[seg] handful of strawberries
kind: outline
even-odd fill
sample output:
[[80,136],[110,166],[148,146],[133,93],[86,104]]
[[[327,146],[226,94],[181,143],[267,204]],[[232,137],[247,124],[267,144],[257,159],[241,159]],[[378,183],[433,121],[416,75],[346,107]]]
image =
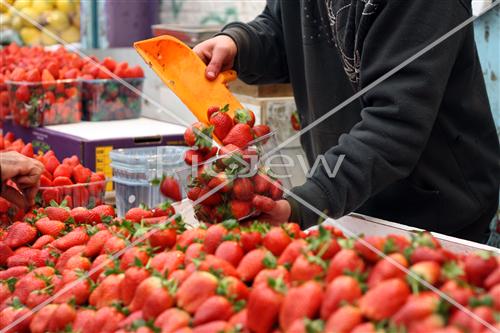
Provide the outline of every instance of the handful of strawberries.
[[[415,234],[411,239],[398,235],[346,238],[340,230],[330,226],[321,226],[316,230],[304,232],[294,223],[272,226],[257,222],[244,228],[235,220],[188,229],[169,204],[151,209],[143,207],[131,209],[124,219],[117,219],[113,207],[102,205],[92,209],[55,206],[40,209],[0,232],[0,330],[18,321],[16,326],[4,332],[44,332],[117,333],[137,332],[194,333],[220,332],[289,333],[345,333],[486,333],[500,328],[500,258],[489,252],[458,254],[446,250],[428,233]],[[21,321],[22,316],[43,303],[43,308]],[[435,290],[447,295],[448,300],[441,297]]]
[[[227,113],[228,105],[221,108],[216,106],[208,108],[207,113],[211,127],[201,123],[196,123],[186,130],[184,137],[187,144],[193,147],[185,153],[185,160],[187,164],[197,167],[197,172],[189,178],[187,197],[196,202],[195,207],[196,216],[199,220],[212,223],[234,218],[238,220],[255,215],[260,212],[268,212],[275,208],[275,200],[280,200],[283,195],[281,180],[273,178],[267,169],[259,159],[263,152],[261,148],[267,141],[271,134],[268,125],[255,125],[255,116],[251,110],[237,110],[233,119]],[[224,145],[218,149],[213,143],[213,133]]]

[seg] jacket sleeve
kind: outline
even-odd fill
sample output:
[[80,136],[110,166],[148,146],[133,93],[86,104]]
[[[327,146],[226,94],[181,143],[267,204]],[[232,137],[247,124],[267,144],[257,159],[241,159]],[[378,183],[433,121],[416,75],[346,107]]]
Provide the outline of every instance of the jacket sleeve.
[[237,45],[238,51],[235,61],[234,69],[238,72],[238,77],[249,84],[284,83],[289,81],[288,70],[285,52],[281,19],[281,13],[279,0],[268,0],[264,11],[252,21],[247,24],[239,22],[231,23],[224,27],[220,34],[229,36],[234,40]]
[[[425,147],[435,122],[450,75],[468,28],[465,28],[432,49],[365,93],[361,98],[362,105],[361,120],[348,133],[341,136],[337,145],[326,152],[325,157],[332,171],[341,155],[345,157],[335,177],[329,177],[324,167],[318,168],[304,185],[293,189],[294,193],[313,206],[333,217],[339,217],[354,211],[370,197],[396,181],[407,177],[416,165]],[[370,84],[467,19],[471,15],[460,1],[452,0],[429,1],[423,0],[386,0],[366,36],[362,49],[360,69],[360,90]],[[306,227],[317,222],[317,215],[290,196],[289,200],[293,209],[292,218]]]

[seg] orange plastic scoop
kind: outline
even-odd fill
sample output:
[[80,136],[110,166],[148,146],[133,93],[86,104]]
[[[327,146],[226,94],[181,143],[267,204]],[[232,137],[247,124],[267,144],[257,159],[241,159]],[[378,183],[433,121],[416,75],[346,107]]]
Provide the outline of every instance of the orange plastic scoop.
[[239,101],[235,98],[227,88],[226,83],[236,79],[236,72],[231,70],[221,73],[214,81],[210,81],[205,78],[205,70],[206,66],[200,58],[186,45],[172,36],[165,35],[154,38],[136,42],[134,46],[138,52],[162,80],[181,100],[200,121],[208,124],[207,113],[208,106],[223,106],[229,103],[229,115],[233,118],[235,110],[243,108]]

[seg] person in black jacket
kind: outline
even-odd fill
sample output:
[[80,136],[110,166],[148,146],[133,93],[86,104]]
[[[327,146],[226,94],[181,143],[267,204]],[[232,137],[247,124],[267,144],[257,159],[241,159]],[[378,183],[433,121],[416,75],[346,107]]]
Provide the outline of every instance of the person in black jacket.
[[[323,154],[332,170],[341,156],[346,155],[335,178],[329,177],[325,168],[318,168],[304,185],[293,188],[292,192],[321,211],[326,211],[329,216],[339,217],[354,211],[384,219],[480,242],[486,241],[489,224],[498,207],[500,172],[499,145],[476,49],[472,25],[468,25],[364,94],[358,99],[302,135],[301,142],[311,166],[319,154]],[[263,12],[250,23],[230,23],[215,37],[196,46],[195,50],[207,64],[206,77],[213,80],[221,70],[235,68],[242,80],[251,84],[291,82],[302,125],[306,126],[472,16],[470,1],[462,0],[269,0]],[[281,202],[269,217],[277,221],[287,219],[299,222],[303,228],[316,224],[318,215],[289,196],[286,201]]]

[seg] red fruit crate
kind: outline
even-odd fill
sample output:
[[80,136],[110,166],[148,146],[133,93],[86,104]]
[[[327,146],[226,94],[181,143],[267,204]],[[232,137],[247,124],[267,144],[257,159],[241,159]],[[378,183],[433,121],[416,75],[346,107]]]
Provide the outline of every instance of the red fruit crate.
[[[132,119],[140,117],[142,109],[142,96],[135,91],[130,89],[117,80],[113,79],[97,79],[95,80],[84,80],[82,84],[82,92],[83,114],[84,120],[93,121],[104,121],[115,120]],[[142,93],[144,78],[127,78],[123,80]]]
[[59,80],[51,82],[21,82],[7,81],[7,85],[9,94],[9,102],[12,113],[13,120],[15,123],[24,127],[38,127],[48,125],[64,124],[80,122],[82,117],[81,106],[81,81],[77,80]]
[[106,189],[106,185],[110,180],[101,181],[62,186],[40,187],[35,200],[37,206],[44,207],[50,206],[52,202],[60,204],[64,201],[69,208],[80,207],[85,207],[90,209],[96,206],[104,204],[104,200]]

